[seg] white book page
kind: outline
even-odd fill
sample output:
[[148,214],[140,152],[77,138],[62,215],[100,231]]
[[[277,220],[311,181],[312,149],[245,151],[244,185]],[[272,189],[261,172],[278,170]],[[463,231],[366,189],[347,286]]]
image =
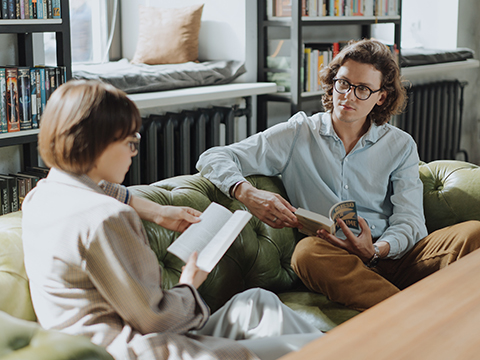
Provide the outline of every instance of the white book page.
[[200,217],[201,221],[199,223],[191,224],[188,229],[183,232],[167,249],[171,253],[178,257],[186,263],[190,255],[196,250],[199,254],[221,228],[232,217],[232,213],[228,209],[216,203],[212,202],[202,214]]
[[214,237],[205,247],[199,255],[197,262],[197,266],[201,269],[207,272],[211,271],[222,257],[248,222],[252,216],[248,211],[237,210]]

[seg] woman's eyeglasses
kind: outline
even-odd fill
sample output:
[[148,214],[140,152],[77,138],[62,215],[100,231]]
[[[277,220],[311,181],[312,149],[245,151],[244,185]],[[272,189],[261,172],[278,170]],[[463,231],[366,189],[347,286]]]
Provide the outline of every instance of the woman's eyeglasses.
[[133,139],[128,142],[130,143],[128,143],[132,152],[138,152],[139,150],[139,146],[141,138],[141,136],[137,131],[136,133],[132,135],[132,137]]

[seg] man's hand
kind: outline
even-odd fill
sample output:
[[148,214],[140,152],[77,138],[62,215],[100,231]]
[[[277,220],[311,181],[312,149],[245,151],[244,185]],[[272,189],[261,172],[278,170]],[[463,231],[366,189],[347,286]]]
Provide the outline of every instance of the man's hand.
[[188,228],[193,223],[201,221],[199,217],[202,213],[190,207],[164,206],[143,198],[132,196],[130,204],[137,212],[141,218],[155,223],[165,228],[173,231],[182,232]]
[[257,189],[248,182],[244,182],[237,187],[235,192],[234,197],[245,205],[253,215],[273,228],[296,227],[299,225],[298,221],[294,213],[297,210],[282,197],[278,194],[263,190]]
[[197,252],[195,250],[190,256],[185,266],[182,267],[182,272],[179,280],[179,284],[188,284],[193,286],[197,288],[204,282],[208,275],[208,273],[202,270],[197,267],[196,263],[198,256]]
[[[332,244],[348,251],[349,253],[357,255],[363,262],[367,263],[373,256],[375,252],[372,240],[371,232],[364,218],[358,217],[360,228],[361,226],[361,232],[359,236],[355,236],[342,219],[336,219],[339,225],[346,237],[346,239],[340,239],[324,230],[323,229],[318,231],[318,236],[326,240]],[[388,254],[389,248],[389,243],[382,241],[378,243],[380,251],[380,257],[384,257]]]

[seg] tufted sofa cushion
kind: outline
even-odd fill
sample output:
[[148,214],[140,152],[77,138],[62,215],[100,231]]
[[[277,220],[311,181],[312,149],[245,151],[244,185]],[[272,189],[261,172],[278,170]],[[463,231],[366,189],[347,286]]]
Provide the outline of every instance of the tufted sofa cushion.
[[480,220],[480,167],[470,163],[459,161],[434,161],[427,164],[423,162],[420,166],[420,177],[424,185],[424,211],[426,219],[426,223],[429,233],[444,227],[470,220]]
[[[290,259],[299,236],[297,231],[289,228],[281,229],[274,229],[253,217],[230,248],[199,289],[206,302],[214,311],[224,304],[231,296],[246,289],[254,287],[261,287],[277,293],[292,290],[301,284],[290,266]],[[149,185],[134,186],[130,188],[133,194],[147,198],[156,202],[178,206],[190,206],[203,212],[212,201],[219,203],[233,211],[240,209],[247,210],[243,204],[226,196],[220,191],[208,180],[198,175],[190,175],[171,178]],[[178,282],[183,262],[173,255],[167,252],[166,248],[180,235],[149,222],[143,222],[151,245],[163,269],[163,287],[169,288]],[[260,176],[253,176],[248,179],[254,186],[281,194],[286,197],[285,191],[279,178],[271,178]]]

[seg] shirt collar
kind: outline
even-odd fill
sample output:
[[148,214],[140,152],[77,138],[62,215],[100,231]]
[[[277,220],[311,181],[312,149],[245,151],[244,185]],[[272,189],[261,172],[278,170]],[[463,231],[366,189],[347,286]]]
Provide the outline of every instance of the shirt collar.
[[81,175],[73,174],[75,173],[70,173],[54,167],[52,167],[49,172],[47,179],[51,181],[62,183],[78,187],[85,188],[95,191],[99,193],[104,194],[104,190],[89,177],[85,174]]
[[[375,143],[388,132],[388,126],[385,124],[378,126],[373,122],[372,122],[369,129],[365,135],[360,138],[363,146],[366,142]],[[324,112],[321,118],[320,135],[325,136],[331,136],[336,140],[340,140],[334,129],[331,116],[331,112]]]

